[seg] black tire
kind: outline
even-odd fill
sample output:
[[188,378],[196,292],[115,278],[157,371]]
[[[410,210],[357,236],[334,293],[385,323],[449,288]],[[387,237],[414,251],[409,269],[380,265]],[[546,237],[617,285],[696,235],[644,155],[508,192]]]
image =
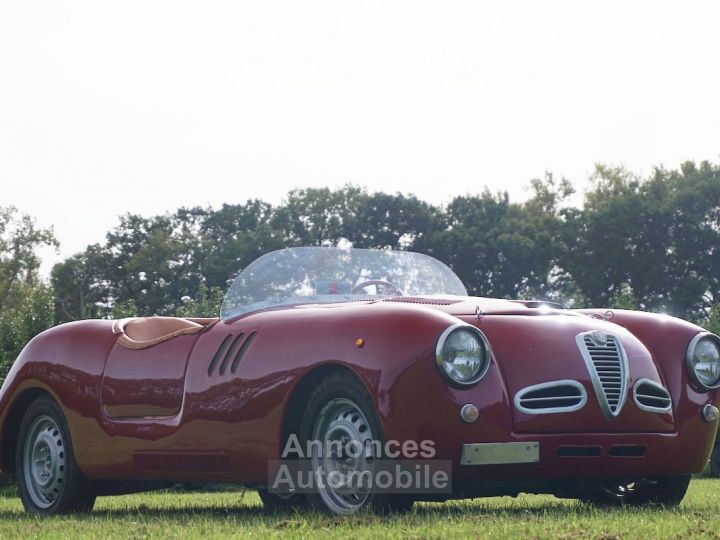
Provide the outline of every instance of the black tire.
[[[354,376],[343,372],[337,372],[328,376],[320,382],[310,397],[302,419],[299,437],[300,443],[305,443],[313,439],[313,433],[321,414],[334,400],[346,400],[357,406],[366,421],[373,439],[384,445],[385,439],[374,405],[365,388]],[[412,496],[403,494],[389,494],[372,491],[360,508],[347,512],[338,512],[336,508],[330,507],[319,490],[306,494],[308,502],[311,508],[322,513],[335,514],[347,514],[359,511],[369,510],[380,513],[401,513],[410,511],[414,503]]]
[[275,494],[271,493],[264,489],[258,489],[257,492],[263,504],[264,508],[267,512],[277,513],[288,512],[296,510],[301,510],[308,507],[308,500],[301,494],[291,494],[285,497],[279,496]]
[[54,400],[48,396],[41,396],[31,403],[21,420],[16,449],[16,476],[22,501],[26,511],[39,515],[50,515],[88,512],[92,510],[96,498],[91,481],[84,476],[76,463],[69,431],[66,420],[60,408]]
[[714,478],[720,478],[720,444],[717,443],[720,439],[720,435],[716,440],[711,456],[710,461],[710,476]]
[[587,487],[581,499],[585,502],[599,506],[650,506],[673,507],[679,505],[686,493],[692,475],[677,475],[642,479],[634,482],[626,481],[611,481]]

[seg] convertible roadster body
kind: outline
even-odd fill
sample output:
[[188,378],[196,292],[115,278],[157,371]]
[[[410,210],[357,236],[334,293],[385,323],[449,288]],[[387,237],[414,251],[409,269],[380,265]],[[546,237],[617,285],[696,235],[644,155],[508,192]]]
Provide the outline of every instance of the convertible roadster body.
[[[228,290],[219,319],[145,318],[79,321],[54,327],[33,339],[18,357],[0,392],[0,467],[17,478],[25,507],[34,513],[47,514],[91,509],[96,496],[151,488],[164,482],[229,482],[255,487],[269,507],[309,504],[341,515],[367,507],[405,509],[415,501],[538,492],[608,504],[676,504],[683,498],[690,476],[706,466],[717,431],[716,389],[720,384],[720,340],[697,326],[668,316],[628,311],[566,310],[550,303],[469,297],[459,280],[446,266],[427,256],[406,252],[326,248],[295,248],[266,254],[245,269]],[[322,466],[341,473],[372,470],[381,456],[366,453],[374,440],[404,452],[390,456],[446,464],[450,482],[446,490],[402,492],[344,483],[278,490],[273,474],[292,440],[293,448],[311,441],[357,443],[365,452],[305,456],[316,473]]]

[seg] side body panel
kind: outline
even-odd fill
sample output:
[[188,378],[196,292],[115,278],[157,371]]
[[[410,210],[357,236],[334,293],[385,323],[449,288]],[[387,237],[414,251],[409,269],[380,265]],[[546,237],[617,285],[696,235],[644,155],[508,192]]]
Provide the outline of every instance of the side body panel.
[[149,417],[172,417],[178,415],[182,405],[184,393],[185,373],[189,354],[199,335],[183,335],[145,349],[133,350],[117,344],[111,350],[104,369],[101,394],[101,403],[104,414],[110,418]]

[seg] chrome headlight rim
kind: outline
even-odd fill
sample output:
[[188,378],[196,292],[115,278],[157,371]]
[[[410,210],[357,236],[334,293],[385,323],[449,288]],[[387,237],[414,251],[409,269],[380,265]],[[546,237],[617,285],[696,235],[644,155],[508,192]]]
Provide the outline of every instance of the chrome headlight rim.
[[707,385],[700,380],[695,370],[695,364],[693,358],[696,346],[704,339],[710,339],[714,341],[720,353],[720,337],[709,332],[700,332],[692,338],[688,346],[686,354],[686,365],[687,371],[694,386],[703,391],[710,391],[720,388],[720,376],[714,385]]
[[[483,332],[476,327],[466,323],[458,323],[450,326],[444,330],[438,339],[435,350],[435,361],[437,369],[444,380],[452,386],[460,388],[469,388],[479,383],[485,376],[490,368],[491,360],[491,352],[489,342]],[[483,355],[483,365],[477,375],[470,380],[466,381],[461,381],[454,378],[445,370],[442,354],[445,344],[450,336],[457,331],[467,331],[472,333],[478,339]]]

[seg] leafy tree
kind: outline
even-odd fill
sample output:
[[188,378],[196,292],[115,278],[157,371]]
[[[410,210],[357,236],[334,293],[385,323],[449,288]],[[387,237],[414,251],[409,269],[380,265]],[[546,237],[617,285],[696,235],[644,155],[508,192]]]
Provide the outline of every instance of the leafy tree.
[[348,238],[348,223],[357,222],[361,200],[366,195],[361,188],[347,186],[335,191],[328,188],[311,188],[291,191],[282,205],[274,210],[272,221],[273,227],[282,233],[282,240],[286,246],[331,244],[339,238]]
[[3,310],[0,320],[0,379],[4,379],[18,355],[29,340],[44,330],[52,326],[54,322],[54,306],[52,290],[44,284],[32,285],[26,285],[18,287],[21,298],[18,304],[11,309]]
[[618,309],[635,310],[639,308],[638,304],[639,304],[635,294],[631,286],[624,282],[610,299],[607,307]]
[[709,331],[717,335],[720,335],[720,305],[716,305],[710,310],[709,315],[707,319],[702,325]]
[[37,271],[40,265],[40,260],[36,250],[43,246],[58,246],[57,242],[51,229],[38,228],[32,218],[25,214],[18,214],[17,208],[11,207],[0,207],[0,310],[11,308],[22,301],[22,291],[24,284],[38,284]]
[[558,181],[549,173],[544,179],[531,182],[531,198],[523,204],[511,203],[506,192],[493,195],[487,190],[478,197],[456,197],[445,210],[445,227],[432,235],[428,252],[449,264],[459,275],[471,294],[500,297],[552,297],[554,288],[552,276],[559,252],[562,204],[573,191],[566,179]]
[[224,291],[230,282],[241,269],[263,254],[286,246],[286,237],[275,228],[271,222],[273,218],[273,209],[270,204],[256,200],[248,200],[245,204],[231,205],[224,205],[216,211],[208,211],[199,229],[202,255],[199,259],[199,272],[203,275],[204,283],[210,288],[219,288]]
[[41,246],[57,246],[52,230],[39,228],[30,216],[20,213],[13,207],[0,208],[0,377],[4,378],[16,358],[26,343],[34,336],[52,325],[54,319],[53,298],[51,290],[41,282],[38,276],[40,261],[37,251]]
[[667,255],[668,244],[667,231],[670,225],[667,209],[667,187],[659,183],[646,183],[623,169],[597,166],[593,179],[594,188],[586,194],[584,209],[569,213],[564,236],[564,251],[561,258],[564,268],[568,271],[592,305],[607,306],[612,298],[622,295],[623,285],[630,286],[642,307],[662,307],[667,299],[662,296],[662,286],[670,264]]
[[55,265],[51,274],[51,282],[55,291],[56,311],[56,323],[105,316],[108,302],[108,286],[103,286],[105,271],[109,266],[108,255],[99,244],[89,246],[84,252],[69,257],[64,261]]
[[183,300],[184,304],[177,309],[176,315],[182,317],[216,317],[219,315],[221,306],[225,292],[225,290],[217,287],[208,288],[205,284],[201,284],[195,298],[191,298],[185,297]]
[[668,297],[668,311],[683,317],[694,319],[702,319],[709,309],[720,302],[720,274],[717,270],[720,266],[720,168],[704,161],[698,166],[689,162],[684,164],[679,171],[657,171],[656,181],[671,186],[671,197],[667,205],[668,211],[672,216],[671,227],[661,232],[671,240],[666,255],[671,262],[662,285]]
[[344,232],[345,237],[352,242],[354,247],[366,248],[409,249],[419,251],[428,250],[428,238],[443,225],[438,209],[412,195],[378,193],[368,194],[364,192],[358,197],[357,210],[348,220]]
[[621,305],[668,312],[695,320],[705,320],[711,307],[720,303],[720,167],[705,162],[684,164],[678,171],[657,170],[647,178],[639,177],[622,168],[598,165],[581,209],[567,206],[572,187],[567,180],[550,175],[531,181],[528,199],[521,203],[511,202],[507,194],[485,191],[477,196],[458,196],[445,207],[430,205],[411,195],[375,193],[350,185],[338,189],[312,188],[292,191],[279,206],[254,199],[215,209],[183,208],[172,214],[150,217],[127,214],[108,234],[105,242],[94,246],[56,266],[53,272],[58,321],[132,311],[134,315],[189,313],[192,308],[215,315],[219,291],[224,291],[236,273],[262,254],[280,248],[301,245],[334,245],[347,240],[356,247],[407,249],[431,254],[452,266],[473,294],[500,297],[541,298],[563,301],[574,307]]

